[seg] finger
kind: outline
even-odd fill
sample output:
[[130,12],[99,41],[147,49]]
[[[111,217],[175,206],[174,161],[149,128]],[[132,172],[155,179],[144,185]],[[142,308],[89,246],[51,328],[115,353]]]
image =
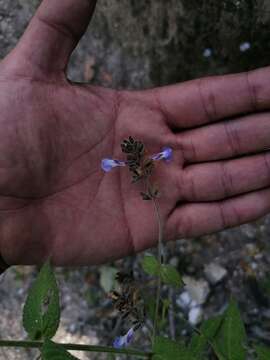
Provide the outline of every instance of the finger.
[[16,54],[16,62],[20,67],[24,66],[33,71],[37,68],[49,72],[64,71],[71,53],[84,33],[93,13],[96,2],[96,0],[63,0],[59,1],[43,0],[40,6],[20,41],[14,51]]
[[187,201],[198,202],[219,200],[260,189],[265,188],[270,186],[270,152],[239,159],[224,161],[191,165],[185,168],[184,171],[179,171],[177,177],[177,181],[180,191],[179,201]]
[[194,237],[212,233],[231,227],[237,226],[257,219],[267,214],[270,209],[270,189],[263,190],[243,195],[230,199],[218,202],[206,203],[198,203],[188,204],[177,207],[173,213],[170,216],[167,223],[168,234],[169,238],[190,237]]
[[215,76],[187,82],[179,85],[168,86],[149,91],[157,107],[161,110],[170,126],[177,129],[190,128],[209,123],[225,118],[269,108],[270,98],[270,88],[269,83],[270,71],[270,67],[257,70],[238,74],[219,76]]
[[226,120],[209,126],[186,131],[176,134],[178,143],[183,153],[183,156],[185,163],[193,163],[205,161],[210,161],[224,159],[255,152],[266,150],[270,148],[270,129],[269,112],[245,116],[244,117],[230,121]]

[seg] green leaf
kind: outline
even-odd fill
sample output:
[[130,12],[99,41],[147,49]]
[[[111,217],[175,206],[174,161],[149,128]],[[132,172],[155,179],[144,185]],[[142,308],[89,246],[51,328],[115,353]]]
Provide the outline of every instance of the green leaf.
[[258,356],[258,360],[269,360],[270,358],[270,348],[267,347],[262,345],[259,345],[255,346],[255,349]]
[[157,259],[152,255],[145,255],[143,259],[142,264],[143,269],[147,274],[152,275],[158,275],[159,271],[159,264]]
[[177,359],[186,360],[197,360],[192,355],[188,349],[182,344],[176,342],[164,337],[156,337],[154,343],[153,349],[154,355],[153,360],[173,360]]
[[222,325],[218,333],[217,339],[214,343],[214,349],[216,353],[228,360],[245,360],[245,356],[246,352],[245,347],[246,337],[245,328],[237,305],[235,301],[231,300],[227,309],[223,317]]
[[115,276],[117,272],[117,269],[114,268],[109,266],[102,266],[100,270],[100,284],[104,291],[106,292],[110,292],[112,289],[115,283]]
[[146,313],[149,318],[154,322],[155,317],[155,313],[156,299],[155,297],[148,294],[149,293],[144,293],[146,294],[143,294],[144,303],[146,308]]
[[59,344],[54,343],[50,340],[46,339],[42,347],[41,352],[42,356],[42,360],[78,360],[78,358],[77,358],[72,355],[64,348]]
[[52,338],[58,329],[60,318],[59,291],[52,267],[50,265],[48,260],[42,267],[32,287],[30,288],[23,311],[23,325],[31,340],[38,340],[42,338]]
[[162,265],[161,270],[161,278],[164,283],[168,285],[172,286],[176,288],[180,288],[184,284],[182,279],[179,273],[176,269],[176,268],[171,265]]
[[214,317],[207,320],[201,325],[200,330],[200,334],[195,333],[193,336],[189,345],[189,348],[191,352],[196,359],[201,359],[203,356],[209,345],[209,341],[210,341],[214,338],[218,331],[221,325],[222,320],[222,316],[216,316],[218,317]]
[[224,357],[224,356],[220,351],[220,350],[215,342],[213,343],[212,344],[212,348],[218,360],[229,360],[229,359]]
[[152,255],[146,255],[143,259],[142,266],[144,271],[148,274],[154,276],[158,276],[160,273],[160,275],[162,282],[168,285],[172,286],[176,288],[179,288],[184,284],[182,279],[179,273],[176,269],[176,268],[171,265],[160,265],[157,259]]

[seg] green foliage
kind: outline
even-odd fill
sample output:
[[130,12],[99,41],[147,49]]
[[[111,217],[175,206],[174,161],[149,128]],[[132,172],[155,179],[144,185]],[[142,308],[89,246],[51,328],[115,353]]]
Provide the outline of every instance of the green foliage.
[[176,288],[180,288],[183,284],[183,281],[179,273],[176,269],[176,268],[171,265],[162,265],[161,270],[161,278],[164,283],[171,286]]
[[59,292],[54,273],[49,261],[42,266],[42,267],[35,281],[28,294],[23,312],[23,325],[31,340],[37,340],[43,338],[52,338],[58,329],[60,317]]
[[41,350],[42,358],[42,360],[78,360],[78,358],[77,358],[72,355],[60,345],[55,343],[50,340],[45,340]]
[[154,322],[155,316],[155,311],[156,301],[155,297],[152,296],[148,294],[144,296],[144,304],[145,302],[147,316]]
[[183,345],[164,337],[156,337],[154,342],[153,351],[154,353],[153,360],[173,360],[177,359],[186,360],[197,360],[187,348]]
[[176,268],[171,265],[166,265],[162,264],[160,267],[158,260],[152,255],[146,255],[143,259],[142,266],[144,271],[148,274],[154,276],[159,276],[159,273],[162,281],[162,282],[166,284],[176,288],[180,288],[183,284],[182,278],[181,277],[179,273],[176,269]]
[[222,323],[217,335],[217,337],[213,344],[214,350],[219,359],[234,360],[245,360],[246,350],[245,348],[246,338],[245,328],[237,305],[235,301],[231,300],[227,309],[223,317]]
[[169,299],[163,299],[162,302],[162,313],[160,321],[160,325],[158,326],[162,327],[166,325],[167,321],[167,317],[168,311],[170,304],[171,304]]
[[255,349],[258,356],[258,360],[269,360],[270,358],[270,348],[267,347],[262,345],[259,345],[255,346]]
[[195,358],[199,360],[199,359],[203,359],[204,354],[207,349],[209,346],[209,342],[213,341],[213,340],[217,333],[221,325],[222,321],[222,316],[216,316],[218,317],[214,317],[207,320],[201,325],[199,334],[195,333],[192,338],[190,343],[189,346],[190,351],[194,357]]
[[157,276],[159,272],[159,264],[157,259],[152,255],[145,255],[142,262],[142,267],[144,271],[148,274],[153,276]]

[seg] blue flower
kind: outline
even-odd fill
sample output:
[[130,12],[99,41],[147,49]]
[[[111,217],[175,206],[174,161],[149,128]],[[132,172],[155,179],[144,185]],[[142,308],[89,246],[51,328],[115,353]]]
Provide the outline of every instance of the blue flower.
[[127,333],[123,336],[118,337],[114,340],[113,345],[114,348],[119,349],[127,346],[131,341],[133,337],[134,333],[134,332],[133,328],[130,328]]
[[154,160],[160,160],[162,159],[168,162],[169,161],[172,159],[172,155],[173,151],[170,147],[166,147],[162,149],[162,151],[150,157]]
[[127,164],[123,161],[122,161],[110,159],[107,158],[102,160],[101,165],[102,169],[106,172],[108,172],[112,170],[112,168],[119,166],[124,166]]
[[[103,159],[102,160],[101,165],[102,169],[106,172],[108,172],[112,170],[112,168],[120,166],[126,166],[127,162],[118,160],[107,158]],[[173,151],[170,147],[164,147],[161,152],[158,153],[151,156],[150,158],[153,160],[162,160],[162,159],[168,162],[172,159],[172,155]]]

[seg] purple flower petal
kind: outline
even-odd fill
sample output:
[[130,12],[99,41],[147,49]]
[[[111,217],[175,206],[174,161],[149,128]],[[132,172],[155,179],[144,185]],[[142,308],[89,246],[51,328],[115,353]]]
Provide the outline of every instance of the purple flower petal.
[[156,154],[150,157],[154,160],[160,160],[162,159],[166,161],[170,161],[172,159],[172,155],[173,151],[170,147],[166,147],[162,149],[162,151]]
[[162,159],[162,154],[163,156],[162,152],[156,154],[152,156],[151,155],[152,160],[158,160]]
[[124,336],[119,336],[121,337],[118,337],[114,340],[113,345],[114,348],[119,349],[120,349],[125,346]]
[[163,159],[166,161],[170,161],[172,158],[173,151],[170,147],[166,147],[165,149],[164,147],[162,151],[163,155]]
[[131,341],[133,337],[134,333],[134,331],[132,327],[131,329],[129,329],[127,333],[123,336],[118,337],[114,340],[113,345],[113,347],[119,349],[127,346]]
[[108,172],[112,170],[112,168],[119,166],[124,166],[126,165],[125,162],[117,160],[112,160],[114,159],[105,158],[107,159],[102,159],[101,165],[102,169],[106,172]]
[[125,336],[126,336],[126,340],[127,344],[129,344],[133,337],[134,333],[134,331],[132,327],[130,330],[129,328],[129,330]]

